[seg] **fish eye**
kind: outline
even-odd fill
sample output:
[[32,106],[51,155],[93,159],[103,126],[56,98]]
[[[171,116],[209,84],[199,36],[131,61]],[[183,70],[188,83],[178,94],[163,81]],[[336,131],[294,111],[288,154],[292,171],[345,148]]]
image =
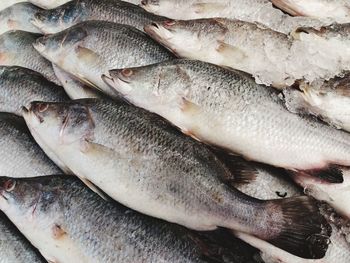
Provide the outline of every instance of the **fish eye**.
[[14,190],[16,183],[16,181],[10,179],[8,180],[4,183],[4,187],[5,191],[10,192],[13,190]]
[[133,71],[130,69],[123,69],[121,72],[123,76],[127,77],[131,77],[129,76],[133,75]]
[[47,104],[40,104],[38,107],[38,111],[41,112],[42,112],[46,111],[49,107],[49,105]]

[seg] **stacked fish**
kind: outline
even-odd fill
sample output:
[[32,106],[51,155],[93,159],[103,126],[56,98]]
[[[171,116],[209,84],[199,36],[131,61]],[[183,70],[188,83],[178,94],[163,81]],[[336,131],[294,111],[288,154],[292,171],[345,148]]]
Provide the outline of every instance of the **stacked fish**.
[[1,0],[0,5],[0,218],[0,262],[57,262],[62,263],[149,262],[318,263],[350,263],[350,0],[129,0]]

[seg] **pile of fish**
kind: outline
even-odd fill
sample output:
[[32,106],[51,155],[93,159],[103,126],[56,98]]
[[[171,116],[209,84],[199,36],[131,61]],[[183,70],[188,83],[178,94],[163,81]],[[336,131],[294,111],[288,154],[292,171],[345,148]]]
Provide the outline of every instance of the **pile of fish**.
[[350,263],[350,0],[129,0],[1,0],[0,8],[0,262],[110,263],[114,262],[301,263]]

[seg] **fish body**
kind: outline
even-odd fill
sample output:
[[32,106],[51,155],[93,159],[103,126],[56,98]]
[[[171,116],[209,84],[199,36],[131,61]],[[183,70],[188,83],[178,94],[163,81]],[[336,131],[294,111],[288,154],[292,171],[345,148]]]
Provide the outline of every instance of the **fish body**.
[[46,78],[51,81],[60,86],[60,84],[55,75],[51,65],[49,61],[44,58],[36,51],[32,45],[36,40],[36,39],[42,35],[37,34],[18,30],[19,31],[10,31],[0,35],[0,65],[5,66],[19,66],[31,69],[40,73]]
[[[166,122],[155,115],[121,101],[106,101],[105,100],[80,100],[69,103],[33,103],[24,114],[25,119],[32,132],[37,134],[75,174],[84,181],[90,181],[117,201],[137,211],[197,230],[214,230],[219,226],[250,233],[304,257],[320,257],[324,252],[310,244],[309,249],[301,249],[305,244],[296,247],[303,239],[299,235],[312,235],[316,232],[328,235],[327,229],[314,206],[314,200],[304,197],[263,202],[245,195],[223,183],[224,178],[230,175],[225,165],[218,160],[214,154],[201,144],[183,135]],[[294,232],[288,235],[294,240],[292,245],[287,240],[279,241],[280,232]],[[285,221],[293,222],[293,230],[283,230]],[[307,214],[293,213],[293,207],[300,207]],[[258,225],[254,217],[259,214]],[[299,233],[299,226],[304,230]],[[312,220],[304,221],[306,217]],[[290,222],[286,228],[290,229]],[[313,221],[312,226],[308,224]]]
[[27,2],[27,0],[3,0],[2,2],[1,0],[0,7],[0,11],[5,9],[15,4],[23,2]]
[[[1,196],[0,207],[29,240],[37,247],[47,260],[65,263],[72,262],[181,262],[224,262],[224,259],[217,258],[211,259],[211,253],[207,244],[197,239],[195,234],[179,226],[170,224],[160,220],[145,216],[111,201],[105,201],[86,187],[77,179],[73,177],[55,175],[27,180],[15,180],[11,178],[2,178]],[[14,183],[13,189],[9,190],[9,183]],[[244,262],[255,262],[246,257]],[[242,261],[233,260],[232,262],[238,263]]]
[[54,8],[64,4],[70,1],[71,0],[30,0],[28,1],[35,5],[40,7],[46,9]]
[[30,262],[37,263],[44,263],[45,261],[34,247],[30,243],[6,217],[2,212],[0,215],[0,229],[1,233],[0,240],[0,263],[26,263]]
[[31,22],[46,34],[50,34],[59,32],[81,22],[91,20],[97,20],[108,21],[132,26],[142,31],[145,26],[155,21],[163,21],[167,19],[147,12],[140,7],[127,2],[116,0],[107,0],[103,1],[95,0],[75,0],[67,3],[54,9],[40,11],[36,13],[35,17]]
[[41,31],[31,24],[30,20],[35,16],[33,15],[41,9],[29,3],[24,2],[22,3],[18,3],[11,6],[1,11],[0,12],[0,34],[12,30],[21,30],[36,33],[40,33]]
[[145,31],[152,37],[182,58],[195,59],[244,71],[252,75],[258,83],[272,86],[279,88],[293,85],[298,80],[304,80],[310,82],[320,78],[328,79],[338,75],[349,68],[350,51],[349,46],[349,24],[334,25],[317,30],[312,28],[298,28],[290,35],[277,32],[257,24],[243,21],[216,18],[214,19],[203,19],[184,21],[166,21],[162,23],[154,23],[145,27]]
[[124,65],[146,65],[174,58],[174,56],[164,48],[155,42],[140,31],[130,26],[101,21],[87,21],[72,27],[59,33],[38,39],[34,46],[43,56],[64,70],[76,77],[83,82],[112,96],[116,96],[109,86],[104,83],[101,78],[102,74],[107,72],[110,68],[121,67]]
[[288,111],[284,106],[276,91],[272,88],[256,84],[252,78],[241,72],[230,70],[199,61],[183,60],[176,60],[143,67],[122,69],[110,71],[110,77],[103,78],[130,102],[138,106],[159,114],[177,126],[185,133],[205,142],[219,146],[244,156],[249,159],[268,164],[293,170],[321,171],[325,169],[332,173],[338,169],[328,166],[335,164],[348,166],[350,162],[350,134],[332,128],[319,121],[294,114]]

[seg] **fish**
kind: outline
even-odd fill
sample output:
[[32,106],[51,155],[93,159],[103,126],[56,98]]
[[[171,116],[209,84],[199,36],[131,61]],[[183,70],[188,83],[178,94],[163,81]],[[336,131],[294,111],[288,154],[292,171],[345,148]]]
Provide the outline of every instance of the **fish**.
[[32,45],[36,40],[36,39],[42,35],[38,34],[18,30],[14,31],[10,31],[0,35],[0,65],[5,66],[19,66],[31,69],[40,73],[46,78],[51,81],[60,86],[60,84],[55,75],[51,65],[49,61],[44,58],[34,49]]
[[348,46],[350,28],[348,24],[336,25],[316,29],[300,27],[288,35],[274,31],[258,24],[242,21],[216,18],[214,19],[203,19],[184,21],[169,20],[162,23],[155,22],[145,27],[145,31],[153,38],[180,57],[199,60],[243,71],[253,75],[257,83],[275,87],[281,89],[292,85],[297,81],[303,80],[311,82],[317,79],[328,79],[338,75],[349,68],[350,62],[350,50]]
[[43,56],[47,59],[86,84],[99,90],[111,96],[116,96],[115,92],[101,79],[101,75],[105,73],[111,68],[129,65],[146,65],[174,58],[171,53],[148,37],[142,32],[130,26],[102,21],[86,21],[74,26],[59,33],[39,38],[34,44],[34,48]]
[[26,263],[30,262],[37,263],[42,263],[46,262],[41,256],[40,254],[29,242],[18,230],[1,211],[0,216],[0,229],[1,233],[0,238],[0,254],[1,262],[8,263],[12,262],[15,263]]
[[319,18],[332,18],[335,22],[340,23],[350,23],[350,5],[349,1],[345,0],[336,1],[322,0],[313,0],[309,1],[297,0],[272,0],[271,2],[276,6],[286,12],[294,16],[303,16]]
[[328,18],[318,19],[307,17],[292,17],[284,13],[272,5],[271,1],[261,0],[237,0],[233,1],[227,0],[181,0],[177,1],[169,0],[142,0],[140,6],[149,12],[162,16],[178,20],[187,20],[209,18],[218,18],[218,17],[249,22],[252,23],[257,23],[278,32],[285,33],[287,34],[295,30],[296,28],[305,26],[318,28],[324,26],[332,24],[334,20]]
[[211,244],[204,241],[194,233],[182,227],[140,214],[115,202],[103,200],[80,182],[77,178],[71,176],[54,175],[50,176],[22,179],[1,177],[0,184],[0,208],[20,230],[40,251],[49,262],[87,262],[182,262],[227,262],[240,263],[239,258],[248,263],[258,262],[248,257],[232,258],[220,258],[222,252],[212,255]]
[[287,88],[283,90],[283,97],[286,106],[291,112],[299,114],[310,114],[320,118],[335,128],[344,130],[350,132],[350,108],[348,108],[350,101],[350,88],[349,83],[350,73],[346,73],[345,75],[333,78],[327,81],[320,80],[310,83],[301,82],[300,84],[295,87]]
[[[76,175],[84,181],[88,180],[115,200],[136,211],[199,231],[209,231],[221,227],[238,230],[258,237],[286,250],[306,258],[322,257],[327,249],[329,229],[320,215],[314,199],[307,197],[263,201],[250,197],[227,185],[222,181],[231,174],[226,166],[210,151],[202,144],[184,135],[172,127],[168,122],[149,112],[131,105],[121,100],[84,99],[65,103],[32,102],[29,109],[25,108],[23,115],[30,130],[36,133]],[[308,242],[315,235],[322,245]],[[259,221],[254,217],[259,214]]]
[[10,176],[15,178],[20,177],[34,177],[52,174],[62,173],[62,171],[51,161],[37,144],[31,135],[22,117],[7,113],[0,113],[0,145],[1,149],[0,176]]
[[292,113],[286,109],[278,91],[270,87],[256,84],[252,78],[247,74],[200,61],[184,60],[174,60],[141,67],[110,70],[108,74],[102,78],[125,99],[138,107],[142,107],[163,117],[179,128],[185,133],[201,141],[224,149],[230,152],[242,155],[247,159],[307,174],[324,179],[333,183],[342,183],[344,179],[339,165],[350,166],[350,134],[333,128],[314,118],[310,118]]
[[37,12],[31,22],[45,34],[50,34],[57,33],[72,26],[84,21],[95,20],[99,20],[112,22],[129,25],[143,31],[144,26],[154,21],[165,21],[167,18],[155,15],[147,12],[139,6],[127,2],[116,0],[107,0],[103,1],[95,0],[74,0],[54,9],[42,10]]
[[36,33],[40,33],[41,31],[31,24],[30,20],[35,16],[33,15],[41,9],[29,3],[24,2],[22,3],[18,3],[11,6],[1,11],[0,12],[0,34],[4,33],[11,30],[21,30]]
[[56,76],[62,84],[63,87],[66,92],[71,99],[95,98],[102,98],[104,97],[102,93],[98,92],[98,90],[92,88],[78,80],[68,73],[61,69],[57,66],[53,64],[53,68],[55,72]]
[[22,106],[28,106],[31,101],[39,100],[50,101],[66,101],[70,100],[66,93],[64,92],[63,88],[49,81],[39,73],[29,69],[16,66],[0,66],[0,111],[11,113],[21,116],[22,112]]
[[0,3],[0,11],[5,9],[17,3],[23,2],[27,2],[27,0],[2,0]]
[[46,9],[55,8],[66,3],[70,1],[71,0],[28,0],[28,1],[37,6]]

